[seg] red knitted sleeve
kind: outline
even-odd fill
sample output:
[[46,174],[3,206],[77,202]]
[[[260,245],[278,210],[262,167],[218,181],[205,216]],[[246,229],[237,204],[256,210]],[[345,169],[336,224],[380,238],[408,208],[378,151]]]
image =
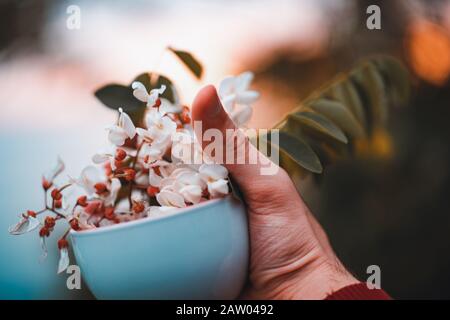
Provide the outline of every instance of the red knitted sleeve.
[[366,283],[360,283],[345,287],[329,295],[325,300],[393,300],[386,292],[381,289],[369,289]]

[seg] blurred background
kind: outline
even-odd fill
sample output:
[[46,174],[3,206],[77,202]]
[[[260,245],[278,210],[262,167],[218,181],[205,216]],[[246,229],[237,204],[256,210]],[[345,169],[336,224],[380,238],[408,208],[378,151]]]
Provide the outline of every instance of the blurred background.
[[[49,241],[49,259],[40,263],[39,235],[33,233],[18,237],[9,236],[7,230],[25,209],[41,208],[42,200],[40,182],[42,173],[52,165],[58,154],[66,161],[68,175],[76,176],[90,161],[90,156],[104,144],[106,138],[104,127],[115,120],[115,113],[101,105],[91,93],[105,83],[116,82],[127,84],[142,71],[156,71],[168,76],[177,84],[183,100],[189,106],[198,88],[207,83],[217,84],[224,76],[251,69],[256,75],[254,86],[263,93],[255,108],[250,127],[269,128],[311,92],[362,58],[372,54],[387,53],[400,58],[411,72],[414,96],[408,106],[391,110],[388,134],[372,154],[362,158],[343,161],[327,168],[320,179],[316,190],[304,197],[327,231],[338,254],[348,268],[363,280],[367,278],[366,267],[375,264],[381,267],[381,284],[394,298],[405,299],[450,298],[450,207],[448,202],[450,186],[449,153],[450,131],[450,1],[431,0],[293,0],[125,1],[0,0],[0,206],[0,299],[83,299],[92,297],[87,289],[69,291],[65,285],[67,275],[56,275],[57,256],[54,241]],[[206,68],[203,81],[196,81],[172,56],[163,54],[167,45],[192,52]],[[366,9],[372,3],[381,7],[381,30],[368,30]],[[81,11],[81,29],[70,30],[66,25],[69,5],[77,5]]]

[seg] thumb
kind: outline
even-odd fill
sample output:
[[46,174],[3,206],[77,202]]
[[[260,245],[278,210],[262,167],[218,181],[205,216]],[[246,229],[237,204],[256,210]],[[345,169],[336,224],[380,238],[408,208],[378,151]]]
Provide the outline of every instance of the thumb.
[[[251,144],[243,131],[237,128],[226,112],[221,103],[216,90],[213,85],[209,85],[200,90],[193,103],[192,116],[194,123],[194,128],[198,140],[201,141],[204,152],[216,162],[224,165],[238,184],[244,193],[248,192],[252,185],[255,185],[255,179],[262,183],[271,183],[268,180],[273,178],[273,174],[271,177],[261,174],[268,165],[276,167],[275,174],[281,169],[273,163],[261,153]],[[207,152],[209,143],[214,143],[214,146],[222,149],[218,151],[216,148],[213,156]],[[219,132],[223,141],[220,142],[216,141]],[[210,141],[212,135],[215,141]]]

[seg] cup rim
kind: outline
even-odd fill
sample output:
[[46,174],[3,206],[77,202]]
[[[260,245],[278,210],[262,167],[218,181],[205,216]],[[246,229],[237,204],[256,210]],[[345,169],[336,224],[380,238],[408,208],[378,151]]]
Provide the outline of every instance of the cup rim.
[[91,229],[79,231],[76,231],[72,229],[70,231],[70,235],[76,237],[91,236],[104,233],[111,232],[117,230],[131,228],[142,224],[153,223],[159,221],[173,218],[180,215],[184,215],[195,211],[199,208],[208,207],[221,202],[228,201],[232,198],[232,195],[228,195],[222,198],[212,199],[196,204],[192,205],[188,207],[176,209],[163,215],[160,215],[152,217],[142,218],[134,221],[130,221],[122,223]]

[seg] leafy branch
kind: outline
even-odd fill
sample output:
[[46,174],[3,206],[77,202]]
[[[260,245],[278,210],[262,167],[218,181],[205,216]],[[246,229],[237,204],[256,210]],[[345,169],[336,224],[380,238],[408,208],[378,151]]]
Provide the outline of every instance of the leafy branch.
[[324,166],[334,162],[340,158],[357,155],[360,150],[359,146],[368,144],[386,123],[390,107],[404,104],[408,101],[410,93],[410,84],[408,72],[400,62],[393,58],[385,56],[381,56],[368,59],[360,63],[350,72],[339,76],[328,84],[313,93],[296,108],[286,115],[273,129],[280,129],[280,136],[278,144],[272,143],[268,138],[260,137],[260,142],[270,142],[272,150],[278,150],[280,155],[280,165],[292,175],[303,176],[305,172],[322,173]]

